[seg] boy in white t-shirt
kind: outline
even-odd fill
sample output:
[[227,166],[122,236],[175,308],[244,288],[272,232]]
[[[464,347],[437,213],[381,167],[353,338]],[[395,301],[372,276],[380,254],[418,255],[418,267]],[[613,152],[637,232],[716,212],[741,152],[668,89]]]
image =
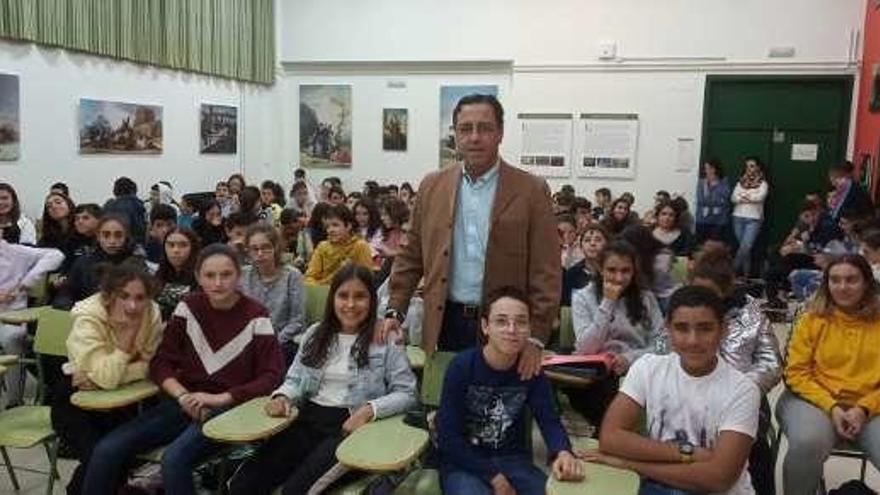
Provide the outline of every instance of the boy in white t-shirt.
[[[746,466],[758,424],[760,393],[752,381],[717,355],[724,333],[722,322],[724,308],[721,300],[713,291],[702,287],[688,286],[677,290],[670,299],[667,326],[671,346],[675,353],[663,356],[649,354],[636,361],[631,367],[604,418],[600,434],[600,450],[582,453],[587,460],[636,471],[643,479],[639,495],[677,495],[695,492],[734,495],[754,494]],[[648,437],[639,433],[643,410]]]

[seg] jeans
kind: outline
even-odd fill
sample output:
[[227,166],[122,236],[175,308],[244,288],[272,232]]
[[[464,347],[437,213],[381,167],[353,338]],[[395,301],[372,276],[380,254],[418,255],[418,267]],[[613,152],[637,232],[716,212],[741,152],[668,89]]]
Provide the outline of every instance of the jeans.
[[738,243],[738,247],[734,261],[734,269],[738,272],[748,276],[750,272],[752,249],[761,229],[762,221],[758,219],[734,216],[732,220],[734,233]]
[[127,469],[137,455],[168,443],[162,458],[161,471],[165,494],[172,495],[195,493],[192,472],[197,463],[221,449],[221,445],[204,437],[201,432],[201,423],[194,422],[174,400],[167,400],[117,428],[102,438],[93,450],[84,482],[83,493],[98,495],[112,494],[124,482]]
[[694,493],[661,484],[644,478],[640,485],[638,495],[692,495]]
[[[522,455],[501,455],[493,457],[494,463],[519,495],[544,495],[547,479],[545,474],[536,466],[529,457]],[[445,495],[494,495],[494,490],[489,483],[469,472],[455,467],[443,467],[441,471],[441,486]]]
[[[4,353],[20,356],[23,356],[26,346],[27,329],[25,325],[18,325],[0,324],[0,346]],[[7,404],[12,405],[16,405],[21,404],[23,396],[23,388],[25,376],[25,371],[23,365],[18,365],[9,366],[5,375],[6,393]]]
[[296,422],[285,430],[275,435],[260,447],[256,454],[245,462],[230,480],[229,491],[230,495],[268,495],[281,485],[281,495],[302,495],[307,493],[312,485],[337,462],[335,453],[338,446],[344,438],[341,431],[342,424],[350,417],[346,408],[325,407],[309,402],[304,405]]
[[[814,495],[817,490],[823,470],[823,465],[832,449],[842,440],[837,434],[828,413],[786,390],[780,398],[777,404],[776,412],[789,446],[783,464],[783,492],[787,495]],[[880,417],[876,416],[864,425],[853,443],[865,451],[873,465],[877,467],[880,460]]]

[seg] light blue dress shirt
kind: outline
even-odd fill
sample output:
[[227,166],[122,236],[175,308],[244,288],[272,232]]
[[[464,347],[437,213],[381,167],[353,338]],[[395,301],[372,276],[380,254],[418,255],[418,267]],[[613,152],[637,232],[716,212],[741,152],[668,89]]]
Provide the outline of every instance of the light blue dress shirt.
[[458,188],[454,225],[449,282],[449,299],[456,302],[478,305],[481,301],[487,242],[490,228],[491,213],[497,188],[500,165],[496,164],[480,177],[474,180],[463,169],[461,181]]

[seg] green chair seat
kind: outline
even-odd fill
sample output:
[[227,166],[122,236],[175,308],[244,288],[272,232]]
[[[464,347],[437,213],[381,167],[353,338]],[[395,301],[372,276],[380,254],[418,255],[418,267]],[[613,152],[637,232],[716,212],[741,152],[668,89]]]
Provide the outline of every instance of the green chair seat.
[[288,427],[298,416],[298,410],[293,406],[290,416],[285,418],[270,417],[265,413],[264,408],[270,397],[258,397],[235,407],[207,421],[202,428],[203,433],[206,437],[223,442],[251,442],[268,438]]
[[347,467],[370,472],[400,471],[410,465],[428,447],[429,435],[427,431],[404,424],[404,414],[366,424],[345,438],[336,451],[337,460]]
[[4,355],[0,355],[0,365],[7,366],[12,365],[17,363],[20,358],[21,357],[17,355],[8,354]]
[[[635,495],[639,492],[640,480],[638,474],[634,472],[593,463],[586,463],[585,478],[582,482],[562,482],[555,479],[552,475],[548,476],[546,491],[547,495],[601,495],[605,494],[624,495]],[[572,438],[573,449],[589,449],[598,447],[598,443],[595,439],[587,438]]]
[[421,469],[411,472],[406,479],[393,491],[394,495],[443,495],[440,484],[439,471],[432,469]]
[[317,322],[321,321],[324,316],[325,305],[329,292],[329,286],[323,285],[304,284],[305,292],[304,296],[305,314],[305,326],[307,327]]
[[409,359],[411,368],[415,370],[420,370],[424,368],[426,360],[426,354],[420,347],[411,345],[406,345],[406,351],[408,359]]
[[22,448],[29,448],[54,436],[50,416],[50,406],[21,406],[0,412],[0,445],[5,447]]
[[135,382],[123,385],[118,388],[111,390],[102,390],[80,391],[76,392],[71,396],[70,400],[72,404],[82,409],[91,410],[110,410],[124,407],[131,405],[158,394],[159,388],[153,382],[145,380]]
[[47,306],[40,306],[38,307],[34,307],[0,313],[0,323],[13,324],[19,324],[30,323],[38,320],[43,312],[50,308]]

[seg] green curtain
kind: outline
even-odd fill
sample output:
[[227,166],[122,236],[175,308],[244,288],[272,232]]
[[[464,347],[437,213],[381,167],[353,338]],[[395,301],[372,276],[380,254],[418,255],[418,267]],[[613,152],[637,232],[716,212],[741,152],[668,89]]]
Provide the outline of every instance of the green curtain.
[[274,83],[275,61],[273,0],[0,0],[0,38],[27,41],[147,64],[267,84]]

